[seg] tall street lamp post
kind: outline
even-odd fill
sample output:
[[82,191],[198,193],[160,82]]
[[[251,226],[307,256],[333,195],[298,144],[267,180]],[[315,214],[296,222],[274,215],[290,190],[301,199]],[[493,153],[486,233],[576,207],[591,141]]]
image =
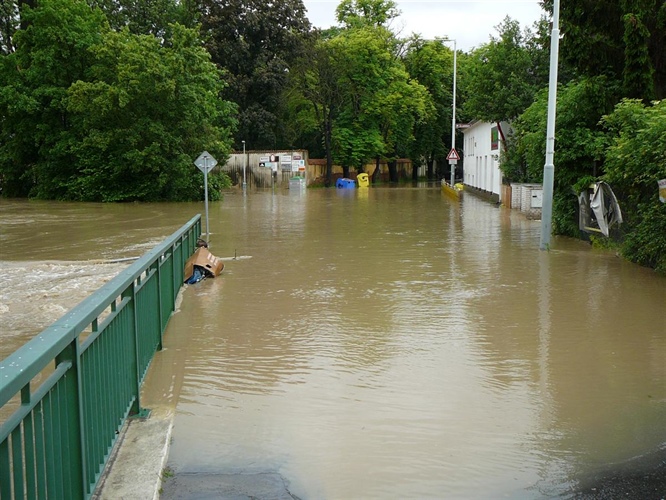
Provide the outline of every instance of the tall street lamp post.
[[553,20],[551,36],[549,87],[548,102],[547,125],[546,152],[543,177],[543,189],[540,250],[548,250],[550,246],[550,240],[552,229],[552,215],[554,180],[554,154],[557,87],[559,41],[559,0],[554,0],[553,11]]
[[[457,74],[457,52],[456,39],[442,38],[441,42],[453,42],[453,84],[452,107],[451,141],[451,149],[449,156],[455,151],[456,145],[456,96]],[[452,189],[455,182],[455,167],[458,161],[454,158],[448,158],[450,166],[450,185]]]
[[243,190],[247,189],[246,188],[246,163],[245,144],[245,140],[242,141],[243,147]]
[[[448,40],[453,42],[453,85],[452,108],[451,142],[452,146],[452,151],[455,151],[456,143],[456,94],[457,72],[457,58],[456,39]],[[457,163],[456,159],[449,160],[451,172],[450,173],[450,185],[452,189],[455,182],[455,167]]]

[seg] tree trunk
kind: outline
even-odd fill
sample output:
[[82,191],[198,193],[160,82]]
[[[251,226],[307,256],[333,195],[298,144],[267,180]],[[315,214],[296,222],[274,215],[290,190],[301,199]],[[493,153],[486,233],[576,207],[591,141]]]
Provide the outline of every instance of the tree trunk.
[[372,176],[372,182],[373,184],[380,181],[380,158],[378,155],[376,158],[375,165],[375,169]]
[[388,162],[389,174],[389,179],[391,183],[396,183],[400,180],[398,179],[397,164],[397,160],[392,160]]
[[412,162],[412,180],[415,184],[418,180],[418,175],[419,165],[414,162]]
[[349,178],[350,172],[350,168],[348,165],[344,165],[342,166],[343,172],[343,178]]
[[331,147],[332,125],[330,117],[330,113],[325,122],[324,138],[326,155],[326,167],[325,180],[324,184],[327,188],[332,185],[332,170],[333,164]]

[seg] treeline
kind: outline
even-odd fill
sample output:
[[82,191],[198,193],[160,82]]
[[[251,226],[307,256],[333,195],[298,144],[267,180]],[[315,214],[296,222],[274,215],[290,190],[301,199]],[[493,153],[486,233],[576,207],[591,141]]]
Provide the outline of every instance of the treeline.
[[[370,161],[388,160],[391,181],[398,181],[395,159],[409,156],[417,167],[426,163],[428,178],[440,177],[451,144],[453,44],[446,40],[427,40],[393,31],[401,13],[393,0],[342,0],[337,7],[337,26],[324,30],[312,29],[301,0],[5,0],[0,7],[0,181],[3,195],[91,201],[180,200],[201,198],[202,182],[191,161],[205,148],[222,162],[231,149],[283,149],[309,149],[311,157],[326,157],[329,183],[333,163],[359,170]],[[666,205],[658,203],[656,181],[666,177],[666,111],[660,101],[666,92],[666,3],[656,0],[627,1],[611,0],[597,6],[583,0],[568,0],[561,5],[560,82],[556,131],[554,231],[577,237],[576,194],[593,180],[607,180],[619,196],[624,215],[622,251],[631,260],[666,271]],[[551,0],[543,1],[544,19],[528,28],[507,17],[485,44],[457,55],[457,121],[510,121],[514,132],[507,139],[502,162],[506,181],[540,182],[544,164]],[[218,186],[229,180],[222,176],[211,181]]]

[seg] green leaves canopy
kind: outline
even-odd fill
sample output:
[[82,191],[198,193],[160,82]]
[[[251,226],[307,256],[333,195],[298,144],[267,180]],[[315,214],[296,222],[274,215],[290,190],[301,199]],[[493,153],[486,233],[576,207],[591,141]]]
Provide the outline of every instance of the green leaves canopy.
[[2,74],[10,83],[0,93],[3,141],[0,147],[0,169],[9,195],[28,195],[37,197],[94,201],[175,200],[200,198],[200,174],[191,162],[204,148],[222,159],[227,152],[234,123],[234,107],[219,98],[223,85],[218,71],[201,45],[195,32],[176,25],[172,26],[173,35],[162,42],[155,37],[131,35],[127,29],[118,33],[110,30],[100,11],[90,9],[85,2],[77,0],[44,0],[30,15],[30,28],[19,33],[16,52],[2,59]]

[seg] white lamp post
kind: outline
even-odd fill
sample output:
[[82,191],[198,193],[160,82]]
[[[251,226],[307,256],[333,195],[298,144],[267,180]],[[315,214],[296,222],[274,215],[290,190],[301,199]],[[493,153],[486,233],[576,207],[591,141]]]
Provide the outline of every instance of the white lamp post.
[[[456,39],[444,38],[443,37],[442,42],[453,42],[453,84],[452,107],[451,143],[451,152],[455,151],[456,143],[455,132],[456,134],[456,96],[457,74],[457,54]],[[457,163],[457,159],[449,159],[450,167],[450,185],[452,189],[455,182],[455,166]]]
[[[457,58],[456,39],[453,40],[449,40],[453,42],[454,53],[453,66],[453,85],[452,108],[452,123],[451,138],[452,150],[455,150],[456,144],[456,140],[455,136],[456,130],[456,93],[457,71]],[[452,189],[455,182],[455,165],[457,164],[457,160],[449,160],[451,169],[450,178],[450,185]]]
[[245,140],[242,141],[243,147],[243,190],[247,189],[246,188],[246,163],[245,144]]
[[551,47],[547,123],[546,152],[543,177],[543,189],[542,212],[540,246],[540,250],[549,250],[552,228],[552,215],[554,180],[554,154],[557,87],[559,41],[559,0],[554,0],[553,13],[553,20],[551,36]]

